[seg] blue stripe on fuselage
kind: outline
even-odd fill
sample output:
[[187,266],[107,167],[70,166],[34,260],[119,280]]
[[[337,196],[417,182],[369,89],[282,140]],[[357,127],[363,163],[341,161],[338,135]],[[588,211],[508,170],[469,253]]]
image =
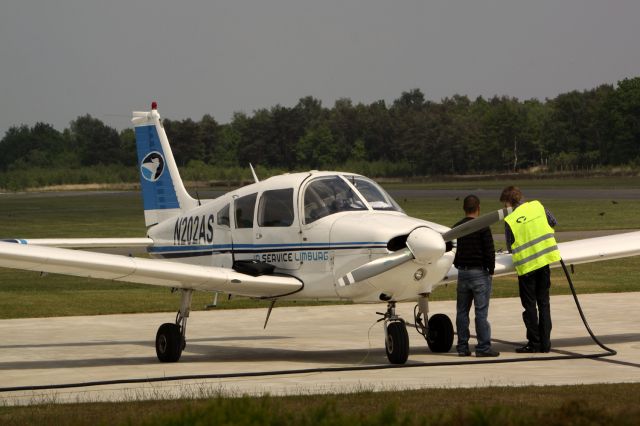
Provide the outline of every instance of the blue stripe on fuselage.
[[349,249],[376,248],[387,248],[387,242],[343,242],[341,243],[311,243],[289,244],[236,244],[177,246],[155,246],[147,249],[151,253],[186,252],[200,252],[204,251],[217,252],[271,252],[275,251],[324,250]]

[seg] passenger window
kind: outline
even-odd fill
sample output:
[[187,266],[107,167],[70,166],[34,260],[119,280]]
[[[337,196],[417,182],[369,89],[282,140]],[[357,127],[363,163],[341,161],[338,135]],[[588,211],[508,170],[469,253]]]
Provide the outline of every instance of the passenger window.
[[257,193],[256,193],[239,198],[235,200],[235,228],[253,228],[253,220]]
[[230,215],[229,217],[230,206],[228,203],[224,208],[219,211],[217,215],[217,221],[220,226],[223,226],[230,227]]
[[259,205],[258,216],[258,224],[262,227],[287,227],[292,225],[294,219],[293,200],[293,187],[288,189],[272,190],[266,191],[262,194]]

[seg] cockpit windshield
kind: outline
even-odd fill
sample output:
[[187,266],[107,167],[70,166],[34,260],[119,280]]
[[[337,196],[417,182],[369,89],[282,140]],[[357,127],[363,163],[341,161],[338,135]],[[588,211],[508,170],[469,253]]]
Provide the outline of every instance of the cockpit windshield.
[[401,208],[385,190],[373,181],[364,177],[351,175],[345,177],[348,181],[352,183],[371,206],[375,210],[383,210],[404,212]]
[[328,176],[315,179],[307,186],[304,195],[304,215],[306,224],[311,223],[321,218],[338,212],[347,211],[367,210],[367,208],[362,200],[342,178],[338,176]]

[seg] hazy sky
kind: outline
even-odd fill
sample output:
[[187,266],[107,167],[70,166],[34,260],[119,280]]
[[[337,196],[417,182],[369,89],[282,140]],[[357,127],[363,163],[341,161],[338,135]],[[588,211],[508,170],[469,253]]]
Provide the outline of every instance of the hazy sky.
[[500,95],[542,99],[575,89],[580,90],[640,75],[640,0],[493,0],[489,1],[425,0],[252,0],[143,1],[139,0],[2,0],[0,7],[0,136],[12,125],[44,121],[61,130],[79,115],[88,113],[119,129],[127,127],[131,110],[147,109],[151,101],[157,99],[162,116],[175,119],[211,114],[221,123],[229,122],[234,111],[248,112],[278,104],[291,107],[307,94],[321,99],[328,108],[342,96],[365,104],[381,99],[391,102],[409,89],[420,88],[429,99],[436,100],[459,93],[470,97]]

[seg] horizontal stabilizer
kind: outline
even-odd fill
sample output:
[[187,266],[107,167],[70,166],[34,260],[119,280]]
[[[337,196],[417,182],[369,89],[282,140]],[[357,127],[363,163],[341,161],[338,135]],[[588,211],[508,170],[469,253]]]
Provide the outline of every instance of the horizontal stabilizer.
[[149,238],[48,238],[44,239],[22,239],[2,240],[6,242],[12,242],[20,244],[37,245],[42,246],[64,248],[137,248],[138,247],[143,248],[148,247],[153,245],[153,240]]

